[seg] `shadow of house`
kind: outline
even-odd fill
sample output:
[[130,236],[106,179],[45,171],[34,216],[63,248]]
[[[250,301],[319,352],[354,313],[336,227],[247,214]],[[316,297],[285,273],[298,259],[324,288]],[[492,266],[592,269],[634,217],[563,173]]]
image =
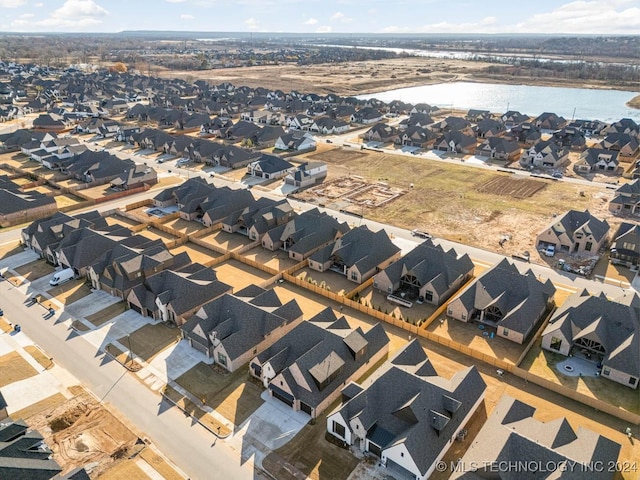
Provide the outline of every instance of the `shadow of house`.
[[460,255],[453,249],[446,251],[440,246],[434,244],[431,240],[427,240],[413,249],[406,255],[386,268],[375,276],[373,286],[381,292],[414,301],[425,302],[438,306],[442,304],[473,276],[474,266],[468,254]]
[[468,367],[447,380],[439,376],[418,341],[414,339],[385,364],[362,386],[351,382],[342,391],[342,405],[327,417],[326,427],[329,434],[361,451],[376,456],[389,471],[399,473],[407,478],[429,478],[454,441],[460,438],[461,429],[466,425],[483,401],[486,385],[475,366]]
[[637,388],[640,377],[640,299],[636,293],[626,294],[612,302],[602,293],[596,297],[591,295],[585,290],[569,297],[554,314],[542,335],[542,348],[568,357],[575,352],[580,352],[602,366],[601,376],[631,388]]
[[269,390],[269,394],[297,411],[302,411],[315,418],[340,396],[339,388],[347,382],[358,378],[379,361],[388,354],[389,340],[381,324],[377,324],[365,333],[360,327],[352,329],[344,317],[338,319],[332,309],[329,307],[309,320],[303,322],[250,362],[250,373],[262,381],[263,385]]
[[496,329],[496,335],[522,345],[553,306],[553,297],[556,290],[550,280],[543,282],[537,279],[536,275],[530,270],[523,274],[519,272],[516,265],[505,259],[488,270],[450,301],[447,307],[447,316],[463,322],[476,322]]
[[226,294],[206,304],[181,327],[183,338],[187,339],[192,347],[212,358],[220,366],[231,372],[244,365],[259,351],[263,351],[301,322],[303,318],[301,310],[294,299],[283,305],[274,290],[266,290],[254,284],[232,295]]

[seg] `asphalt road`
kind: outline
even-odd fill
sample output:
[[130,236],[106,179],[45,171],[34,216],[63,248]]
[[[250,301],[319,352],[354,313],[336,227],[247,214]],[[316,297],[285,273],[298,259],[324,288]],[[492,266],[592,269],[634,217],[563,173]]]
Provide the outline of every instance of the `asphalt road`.
[[79,335],[66,327],[64,323],[56,323],[53,319],[43,320],[45,310],[39,306],[27,307],[24,302],[27,298],[7,281],[1,281],[0,286],[0,306],[4,309],[6,320],[20,324],[25,333],[61,366],[70,372],[98,398],[112,406],[128,419],[137,430],[143,432],[163,453],[192,479],[264,479],[254,469],[251,461],[240,466],[240,455],[222,441],[214,442],[215,437],[198,424],[193,424],[191,420],[178,410],[161,401],[161,396],[151,391],[118,363],[107,358]]

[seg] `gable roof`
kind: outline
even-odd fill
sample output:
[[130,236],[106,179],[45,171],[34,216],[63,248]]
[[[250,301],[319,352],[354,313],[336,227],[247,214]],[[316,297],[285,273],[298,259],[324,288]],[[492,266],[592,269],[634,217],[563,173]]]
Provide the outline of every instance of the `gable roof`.
[[592,215],[587,209],[583,212],[575,210],[568,210],[565,214],[558,218],[554,219],[553,223],[544,230],[551,229],[558,237],[565,233],[572,240],[575,234],[579,232],[593,236],[594,240],[598,243],[608,234],[610,226],[606,220],[600,220]]

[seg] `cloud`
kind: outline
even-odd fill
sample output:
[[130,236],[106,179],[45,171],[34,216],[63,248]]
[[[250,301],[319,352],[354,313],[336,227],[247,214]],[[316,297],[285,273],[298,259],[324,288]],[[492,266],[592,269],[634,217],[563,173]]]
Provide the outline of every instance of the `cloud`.
[[187,1],[185,0],[165,0],[166,2],[171,3],[183,3]]
[[48,18],[38,21],[30,23],[30,26],[39,27],[55,27],[73,29],[79,29],[95,25],[102,23],[102,17],[109,15],[109,12],[93,0],[66,0],[61,7],[53,11]]
[[33,5],[35,6],[33,7],[40,8],[44,6],[44,3],[41,2],[39,2]]
[[344,17],[344,14],[341,12],[336,12],[331,16],[331,20],[337,21]]
[[303,23],[306,25],[314,25],[318,23],[318,20],[314,18],[310,18]]
[[26,4],[26,0],[0,0],[0,8],[16,8]]
[[316,29],[316,33],[328,33],[332,31],[332,27],[330,26],[321,26],[317,28]]
[[244,23],[249,30],[256,30],[259,28],[258,21],[254,18],[250,18],[246,20],[245,19]]
[[194,19],[194,16],[190,14],[182,14],[181,13],[180,18],[186,20],[190,20]]
[[588,1],[581,0],[567,3],[549,12],[536,14],[530,18],[516,25],[516,30],[525,33],[593,33],[628,34],[636,34],[640,32],[640,9],[635,1],[623,0],[611,0],[607,1],[595,0]]

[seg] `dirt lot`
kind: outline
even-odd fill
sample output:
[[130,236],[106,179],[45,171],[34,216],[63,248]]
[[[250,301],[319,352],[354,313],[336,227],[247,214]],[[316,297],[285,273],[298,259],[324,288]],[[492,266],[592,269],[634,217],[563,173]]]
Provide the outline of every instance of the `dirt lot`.
[[38,372],[17,352],[13,351],[4,355],[0,356],[0,388],[15,382],[37,375]]
[[82,199],[73,195],[67,194],[60,195],[56,195],[54,198],[56,205],[59,209],[62,208],[78,204],[78,203],[82,202]]
[[187,221],[181,218],[177,218],[169,221],[163,224],[175,230],[185,234],[192,234],[197,232],[205,228],[201,223],[193,221]]
[[236,260],[229,260],[214,267],[217,274],[217,278],[221,281],[233,287],[235,292],[236,291],[252,284],[259,284],[272,277],[269,274],[246,265]]
[[[47,291],[50,296],[54,297],[65,305],[69,305],[92,293],[89,286],[84,279],[78,279],[69,281],[59,286],[54,287]],[[45,302],[40,302],[44,304]]]
[[260,246],[258,246],[244,253],[243,256],[249,259],[260,263],[275,270],[282,271],[295,265],[297,262],[289,257],[288,253],[281,250],[278,250],[274,252],[266,249]]
[[201,400],[205,404],[211,407],[237,426],[243,423],[262,403],[260,396],[262,389],[248,378],[248,368],[244,366],[239,368],[233,373],[229,373],[221,369],[202,363],[200,363],[175,380],[178,384]]
[[140,231],[139,234],[148,238],[151,240],[155,240],[160,239],[165,243],[173,241],[177,239],[177,237],[152,227],[148,227]]
[[119,215],[116,214],[106,217],[106,220],[109,225],[120,225],[128,228],[133,227],[140,225],[140,223],[132,220],[126,217]]
[[[386,153],[351,151],[342,149],[311,154],[308,158],[328,162],[330,175],[327,180],[357,174],[370,183],[383,181],[391,187],[408,189],[406,194],[392,201],[382,208],[363,207],[365,218],[410,229],[416,228],[430,232],[436,236],[509,255],[526,251],[531,251],[533,261],[541,261],[534,245],[536,234],[552,221],[554,213],[561,213],[570,209],[587,209],[595,215],[608,221],[614,231],[621,221],[608,212],[608,203],[614,191],[603,192],[597,188],[547,180],[512,179],[510,175],[467,166],[438,162],[415,156],[403,156]],[[305,191],[303,198],[326,204],[326,197],[314,197]],[[503,189],[509,189],[522,198],[500,195]],[[505,236],[508,240],[501,248],[498,243]],[[414,187],[409,189],[409,178]]]
[[[321,94],[334,93],[344,96],[384,91],[391,89],[445,82],[458,81],[505,83],[513,83],[513,77],[507,74],[486,75],[483,69],[496,64],[449,59],[439,59],[423,57],[405,58],[331,64],[323,64],[299,66],[290,65],[257,66],[246,68],[230,68],[200,71],[164,71],[159,75],[170,78],[194,78],[210,80],[215,83],[228,82],[238,85],[243,85],[288,91],[294,90]],[[541,85],[558,85],[554,79],[518,77],[517,82],[522,84]],[[572,86],[610,88],[606,83],[591,82],[587,85],[583,82],[563,82],[563,86]]]
[[33,281],[44,276],[53,274],[55,268],[43,259],[37,260],[16,268],[15,272],[24,277],[29,281]]
[[223,255],[212,250],[207,249],[193,243],[187,242],[188,243],[179,246],[170,250],[170,251],[174,256],[180,253],[184,252],[188,253],[189,257],[191,258],[192,262],[204,264],[213,260]]
[[249,238],[239,234],[228,233],[221,230],[199,238],[204,242],[224,249],[228,251],[233,251],[238,249],[251,242]]

